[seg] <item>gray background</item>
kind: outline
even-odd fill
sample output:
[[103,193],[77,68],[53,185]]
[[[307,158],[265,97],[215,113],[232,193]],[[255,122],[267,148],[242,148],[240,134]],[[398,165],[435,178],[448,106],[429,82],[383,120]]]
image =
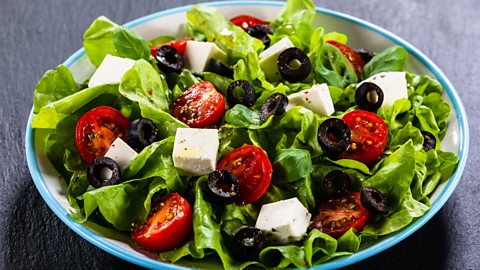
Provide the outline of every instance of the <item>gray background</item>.
[[[201,1],[162,1],[140,0],[131,1],[63,0],[26,1],[22,0],[0,0],[0,217],[0,269],[136,269],[132,265],[104,252],[82,239],[59,220],[44,202],[34,186],[26,164],[24,149],[25,126],[32,103],[32,94],[36,83],[45,71],[61,63],[81,46],[83,32],[95,18],[102,14],[121,24],[153,12]],[[389,250],[355,265],[351,269],[480,269],[480,222],[478,210],[480,203],[480,187],[476,170],[479,159],[476,146],[478,142],[479,99],[477,95],[480,55],[480,0],[447,0],[427,1],[415,0],[393,1],[371,0],[315,1],[317,5],[350,14],[374,23],[406,39],[432,59],[452,81],[465,105],[470,125],[471,145],[468,164],[458,187],[453,195],[440,212],[421,229],[404,241]]]

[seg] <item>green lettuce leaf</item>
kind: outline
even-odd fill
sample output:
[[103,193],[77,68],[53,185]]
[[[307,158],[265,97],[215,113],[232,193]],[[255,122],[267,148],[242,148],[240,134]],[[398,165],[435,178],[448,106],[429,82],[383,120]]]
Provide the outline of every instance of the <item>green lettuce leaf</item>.
[[165,78],[158,73],[149,62],[142,59],[137,61],[133,67],[125,73],[121,80],[119,88],[120,93],[127,98],[133,101],[138,102],[141,108],[148,105],[163,111],[169,111],[171,97],[172,93],[168,88]]
[[325,42],[318,51],[316,56],[314,68],[317,82],[326,83],[331,86],[335,86],[337,87],[344,88],[349,85],[357,82],[357,76],[351,65],[347,61],[345,57],[341,51],[336,47]]
[[60,121],[76,112],[89,103],[94,102],[98,103],[97,98],[103,95],[110,95],[118,99],[123,99],[118,93],[118,85],[101,85],[95,87],[86,89],[72,94],[54,102],[50,103],[39,110],[37,115],[32,122],[32,128],[37,128],[54,129]]
[[122,26],[116,24],[105,17],[101,16],[94,21],[86,31],[84,34],[84,42],[83,44],[87,55],[94,66],[98,67],[104,59],[105,55],[110,54],[116,56],[133,59],[134,60],[142,59],[149,60],[153,59],[150,54],[150,50],[147,42],[137,34],[130,30]]
[[365,66],[363,70],[362,76],[364,79],[376,74],[386,71],[403,71],[405,66],[406,61],[408,54],[406,50],[400,46],[396,45],[386,49],[382,52],[374,56]]
[[42,108],[49,104],[64,98],[75,93],[80,89],[76,82],[68,67],[63,65],[59,65],[55,70],[50,70],[46,72],[37,84],[35,88],[34,95],[34,106],[33,111],[36,115],[40,110]]
[[273,164],[274,172],[274,179],[279,182],[293,182],[302,178],[309,176],[312,171],[312,162],[310,153],[306,150],[300,149],[281,149],[278,153]]
[[313,20],[315,16],[315,6],[313,2],[309,0],[290,0],[292,1],[287,1],[282,10],[276,18],[270,25],[274,29],[274,33],[270,36],[272,44],[286,36],[299,48],[306,49],[310,44],[313,30],[311,26]]
[[[389,156],[385,158],[379,170],[374,175],[363,182],[363,186],[373,187],[382,192],[386,196],[388,203],[389,213],[395,212],[403,200],[406,195],[410,190],[410,185],[414,176],[415,170],[415,149],[412,141],[408,141]],[[395,182],[391,180],[395,178]]]

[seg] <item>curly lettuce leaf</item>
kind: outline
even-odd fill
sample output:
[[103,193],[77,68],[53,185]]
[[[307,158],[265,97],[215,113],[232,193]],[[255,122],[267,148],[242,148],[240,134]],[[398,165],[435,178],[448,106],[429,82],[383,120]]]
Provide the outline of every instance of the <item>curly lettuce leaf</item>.
[[165,78],[156,71],[150,63],[144,60],[138,60],[135,64],[133,68],[126,72],[122,78],[119,88],[120,93],[130,100],[138,102],[142,116],[153,121],[159,130],[159,136],[166,137],[175,135],[176,129],[180,127],[185,128],[188,126],[175,118],[169,113],[170,103],[173,99],[173,94],[169,89]]
[[286,36],[288,36],[299,48],[304,49],[310,45],[313,30],[311,25],[316,13],[314,3],[309,0],[292,0],[287,2],[277,17],[270,25],[274,29],[274,33],[271,37],[271,42],[274,43]]
[[60,121],[76,112],[89,103],[93,102],[98,104],[98,97],[105,95],[109,95],[118,99],[123,99],[123,97],[118,94],[118,85],[102,85],[80,91],[56,101],[48,104],[40,109],[37,114],[32,123],[32,128],[54,129]]
[[403,71],[404,69],[408,54],[406,50],[400,46],[396,45],[386,49],[382,52],[374,56],[365,66],[363,70],[362,77],[364,79],[381,72],[394,71]]
[[50,70],[46,72],[37,84],[35,88],[34,95],[34,106],[33,111],[35,114],[39,113],[40,109],[45,106],[49,104],[64,98],[75,93],[80,89],[68,67],[63,65],[59,65],[55,70]]
[[312,171],[312,162],[310,152],[306,150],[300,149],[283,149],[278,151],[277,155],[273,164],[274,172],[274,179],[279,182],[293,182],[305,177],[309,176]]
[[331,86],[335,86],[337,87],[344,88],[349,85],[357,82],[357,76],[351,65],[350,65],[341,51],[336,47],[325,42],[318,51],[316,55],[315,64],[314,68],[316,77],[315,76],[316,81],[322,83],[326,83]]
[[83,44],[87,55],[94,66],[98,67],[101,63],[106,55],[109,54],[116,56],[133,59],[134,60],[142,59],[149,60],[153,59],[150,54],[150,50],[147,42],[137,34],[132,31],[109,20],[108,18],[101,16],[95,20],[85,32],[84,35],[84,42]]

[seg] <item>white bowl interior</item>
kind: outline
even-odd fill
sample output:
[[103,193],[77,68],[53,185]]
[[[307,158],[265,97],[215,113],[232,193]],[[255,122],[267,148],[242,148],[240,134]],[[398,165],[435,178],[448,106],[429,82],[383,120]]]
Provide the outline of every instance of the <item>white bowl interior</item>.
[[[323,26],[326,31],[335,31],[345,33],[349,38],[349,44],[353,47],[363,47],[373,51],[380,51],[395,44],[393,41],[373,31],[354,22],[335,16],[318,12],[314,22],[314,26]],[[43,145],[44,137],[41,131],[37,130],[35,134],[35,150],[38,164],[46,184],[47,188],[66,211],[69,211],[70,207],[68,202],[65,196],[66,192],[66,186],[46,157]],[[183,29],[186,19],[183,12],[179,12],[138,23],[131,28],[147,40],[149,40],[161,35],[182,36]],[[254,16],[268,20],[273,20],[282,7],[267,5],[242,5],[239,10],[239,6],[222,6],[218,8],[228,19],[239,14],[250,14]],[[444,94],[444,97],[451,106],[452,112],[449,119],[450,123],[445,137],[441,144],[444,149],[458,154],[460,147],[460,140],[459,123],[451,101],[448,95]],[[86,55],[83,55],[69,67],[78,82],[83,82],[93,74],[94,68]],[[427,74],[433,76],[425,65],[418,59],[413,54],[408,57],[407,70],[420,74]],[[94,232],[98,235],[99,241],[105,241],[110,242],[129,252],[141,254],[127,244],[123,242],[111,239],[90,228]],[[436,190],[432,196],[432,203],[439,196],[447,183],[443,183]]]

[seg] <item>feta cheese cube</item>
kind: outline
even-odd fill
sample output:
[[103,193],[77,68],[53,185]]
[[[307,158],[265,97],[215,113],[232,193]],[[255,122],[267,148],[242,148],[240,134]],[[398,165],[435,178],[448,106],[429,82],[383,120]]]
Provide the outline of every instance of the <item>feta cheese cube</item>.
[[289,48],[294,47],[294,45],[288,37],[285,37],[280,40],[268,48],[259,55],[259,60],[261,68],[265,74],[267,81],[278,81],[282,79],[281,75],[278,69],[277,61],[280,54],[285,50]]
[[186,67],[194,73],[200,73],[204,71],[209,60],[212,58],[224,63],[227,61],[227,57],[226,53],[221,50],[215,43],[209,42],[188,41],[184,55],[184,58],[186,63]]
[[104,84],[113,84],[120,83],[121,79],[126,72],[134,66],[136,60],[114,56],[107,54],[100,65],[91,78],[88,84],[88,87],[92,87]]
[[121,170],[124,170],[129,165],[132,160],[138,156],[138,153],[134,150],[124,141],[120,138],[117,138],[112,144],[108,150],[105,155],[105,157],[108,157],[114,160],[119,166]]
[[404,98],[408,98],[407,84],[405,72],[381,72],[370,77],[358,84],[357,89],[363,82],[370,82],[375,84],[381,88],[384,95],[384,99],[381,108],[386,109],[392,107],[395,101]]
[[296,197],[290,199],[279,201],[272,203],[263,205],[260,211],[255,227],[262,230],[268,240],[274,243],[283,244],[291,242],[299,241],[304,238],[311,219],[311,215],[298,199]]
[[173,151],[173,156],[174,166],[179,169],[183,173],[187,175],[202,175],[207,174],[215,170],[217,161],[217,154],[219,145],[218,130],[213,129],[177,128]]
[[313,85],[311,89],[307,90],[303,90],[297,93],[292,94],[288,96],[289,103],[286,110],[289,110],[296,106],[302,106],[306,108],[319,115],[325,116],[329,116],[333,114],[335,110],[334,107],[327,84],[317,84]]

